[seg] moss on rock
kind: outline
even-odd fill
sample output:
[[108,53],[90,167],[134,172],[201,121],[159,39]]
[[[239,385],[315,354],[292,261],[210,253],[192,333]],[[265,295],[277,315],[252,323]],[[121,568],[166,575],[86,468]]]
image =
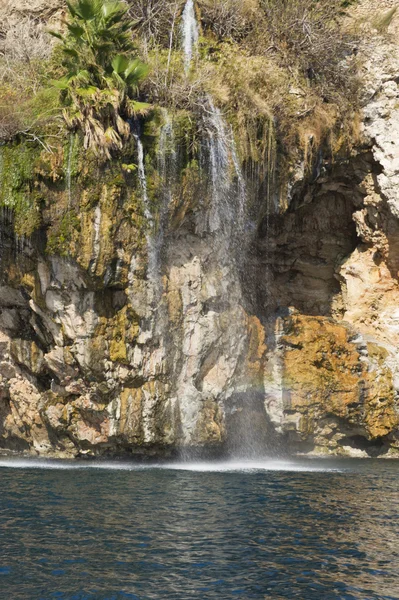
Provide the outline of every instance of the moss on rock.
[[323,419],[334,418],[346,423],[347,429],[361,432],[367,439],[371,440],[385,436],[393,432],[399,423],[399,417],[395,409],[395,397],[391,372],[384,362],[384,350],[375,345],[360,346],[352,341],[353,333],[348,327],[323,317],[309,317],[302,315],[295,315],[285,320],[285,334],[281,340],[283,347],[283,383],[286,413],[298,413],[299,418],[297,432],[303,440],[309,439],[314,435]]

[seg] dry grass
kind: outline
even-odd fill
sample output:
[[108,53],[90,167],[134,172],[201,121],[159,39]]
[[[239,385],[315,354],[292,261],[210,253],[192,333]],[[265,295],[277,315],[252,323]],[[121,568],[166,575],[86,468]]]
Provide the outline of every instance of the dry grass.
[[[135,27],[137,42],[143,58],[150,66],[150,74],[143,88],[143,96],[152,103],[176,111],[181,110],[197,118],[206,102],[206,95],[211,94],[235,128],[242,158],[260,163],[269,152],[271,130],[282,155],[293,156],[300,150],[310,164],[319,146],[324,145],[339,153],[354,133],[354,123],[358,105],[358,81],[356,75],[356,63],[351,51],[357,42],[356,36],[343,27],[341,19],[342,0],[197,0],[198,16],[201,20],[202,32],[198,60],[189,76],[185,76],[180,45],[180,20],[185,0],[127,0]],[[39,91],[44,82],[43,65],[47,64],[50,48],[43,27],[28,19],[9,28],[0,48],[0,85],[4,100],[13,88],[17,93],[16,101],[0,101],[0,124],[4,139],[21,129],[21,111],[14,109],[14,105]],[[54,54],[52,70],[58,60]]]
[[377,14],[372,21],[372,26],[380,33],[386,33],[394,18],[398,10],[398,7],[393,7],[388,11],[383,14]]
[[0,41],[0,56],[11,61],[19,61],[27,63],[37,60],[45,60],[50,58],[53,46],[54,45],[50,35],[46,31],[45,26],[31,17],[27,17],[15,23],[6,22],[2,24],[2,28],[5,32],[4,36]]
[[[200,59],[189,77],[184,76],[179,45],[180,28],[179,21],[184,2],[173,0],[129,0],[136,15],[146,7],[147,21],[143,17],[140,22],[140,31],[151,31],[152,49],[148,52],[149,33],[144,35],[148,60],[151,65],[151,72],[146,91],[151,100],[172,108],[196,111],[204,102],[205,95],[209,92],[234,124],[243,154],[259,161],[266,151],[271,121],[281,151],[288,156],[300,147],[310,163],[317,147],[324,144],[336,151],[345,146],[353,133],[352,125],[358,106],[358,92],[359,84],[356,74],[357,67],[353,52],[358,40],[353,32],[342,26],[342,0],[212,0],[198,0],[197,5],[203,33],[200,48]],[[167,37],[166,32],[173,14],[173,39]]]
[[202,0],[200,3],[203,20],[205,28],[211,31],[221,40],[231,39],[238,42],[247,38],[255,29],[257,20],[260,15],[260,9],[258,0]]

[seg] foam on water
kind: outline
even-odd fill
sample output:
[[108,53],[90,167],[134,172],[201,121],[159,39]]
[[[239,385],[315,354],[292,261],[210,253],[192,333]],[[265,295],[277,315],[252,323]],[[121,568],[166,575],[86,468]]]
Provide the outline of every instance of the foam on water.
[[205,462],[180,462],[141,464],[129,462],[107,461],[87,461],[89,462],[39,459],[1,458],[0,463],[0,468],[27,469],[66,470],[98,469],[105,470],[132,471],[154,470],[185,471],[207,473],[259,472],[266,471],[295,472],[343,472],[349,470],[330,463],[326,460],[313,461],[309,460],[291,460],[269,459],[249,461],[243,460]]

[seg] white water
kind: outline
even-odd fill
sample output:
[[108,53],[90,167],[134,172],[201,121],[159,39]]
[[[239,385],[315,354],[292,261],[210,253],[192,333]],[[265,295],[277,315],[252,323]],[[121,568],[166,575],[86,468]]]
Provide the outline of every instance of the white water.
[[[157,248],[153,237],[154,233],[154,221],[150,206],[145,168],[144,150],[142,142],[138,133],[133,133],[133,136],[136,142],[137,147],[138,175],[142,193],[144,215],[147,222],[146,225],[146,236],[148,256],[148,269],[147,273],[148,279],[153,285],[158,279],[158,267]],[[131,267],[131,271],[128,278],[133,282],[134,274],[135,262],[132,257]]]
[[133,135],[137,145],[138,172],[140,184],[142,191],[144,214],[149,223],[152,224],[152,215],[149,206],[149,202],[147,184],[144,161],[144,149],[140,137],[136,132]]
[[231,207],[229,204],[228,193],[230,185],[229,162],[229,150],[224,121],[222,120],[220,111],[214,107],[213,101],[209,98],[208,102],[209,108],[207,118],[207,130],[209,142],[209,150],[211,171],[212,191],[212,201],[210,223],[212,231],[216,231],[222,228],[231,222],[232,214]]
[[175,141],[174,136],[173,123],[169,114],[165,110],[164,116],[165,122],[161,129],[159,145],[158,158],[161,175],[165,179],[167,176],[166,170],[167,168],[168,158],[170,158],[173,164],[172,166],[175,166],[176,158]]
[[349,470],[328,461],[327,459],[315,461],[309,460],[278,460],[270,459],[249,461],[245,460],[236,460],[220,462],[186,462],[146,464],[138,464],[126,462],[100,461],[78,461],[74,462],[70,461],[38,459],[25,459],[3,458],[0,462],[0,468],[28,469],[69,470],[98,469],[105,470],[138,471],[159,469],[164,470],[198,472],[205,473],[212,472],[219,473],[275,471],[280,472],[343,472]]
[[160,174],[162,182],[162,193],[160,206],[158,230],[155,242],[156,252],[156,267],[160,280],[160,266],[162,251],[164,247],[165,239],[165,233],[167,226],[170,205],[172,201],[172,188],[176,174],[177,164],[177,157],[175,147],[175,141],[173,123],[169,114],[165,111],[164,116],[165,122],[161,129],[158,152],[158,170]]
[[[230,235],[233,228],[237,236],[244,228],[247,197],[245,181],[242,173],[232,130],[225,121],[219,108],[215,107],[212,98],[208,96],[207,101],[208,107],[205,119],[205,126],[207,131],[210,157],[212,190],[212,204],[210,220],[211,230],[225,229]],[[236,180],[237,190],[233,187],[233,173]]]
[[186,74],[189,72],[199,39],[199,29],[195,13],[194,0],[188,0],[185,6],[182,16],[182,44],[184,55],[184,65]]
[[92,248],[93,256],[93,260],[92,264],[90,269],[93,274],[96,270],[97,265],[100,252],[100,244],[101,220],[102,216],[100,204],[97,204],[94,213],[94,221],[93,225],[94,231],[93,250]]
[[245,220],[246,215],[247,197],[247,192],[245,180],[242,172],[238,156],[232,128],[230,128],[230,140],[231,156],[238,185],[238,218],[239,216],[238,224],[241,229],[243,228]]

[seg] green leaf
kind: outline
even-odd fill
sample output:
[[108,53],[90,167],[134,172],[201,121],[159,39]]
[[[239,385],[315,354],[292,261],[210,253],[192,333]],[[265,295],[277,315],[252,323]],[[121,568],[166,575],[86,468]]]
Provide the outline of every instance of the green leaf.
[[76,94],[82,97],[82,98],[87,97],[87,98],[95,96],[99,90],[95,87],[93,86],[89,86],[84,88],[80,87],[81,88],[76,88]]
[[126,84],[124,80],[118,73],[114,72],[112,75],[113,82],[117,89],[122,89],[126,88]]
[[132,163],[133,164],[128,164],[122,163],[122,169],[128,172],[129,173],[133,172],[138,169],[136,165]]
[[131,102],[130,100],[130,106],[135,114],[141,115],[145,115],[151,108],[151,104],[132,100]]
[[130,62],[128,66],[125,71],[125,75],[128,80],[134,78],[135,81],[138,81],[146,77],[149,71],[148,66],[143,63],[138,59]]
[[62,41],[64,41],[64,38],[61,33],[58,32],[53,30],[47,30],[47,31],[50,35],[59,39]]
[[87,85],[90,81],[90,74],[87,70],[81,69],[83,70],[78,71],[74,77],[75,80],[80,83],[87,83]]
[[102,12],[105,18],[105,19],[109,19],[110,17],[118,14],[119,13],[121,17],[123,15],[122,14],[126,13],[127,9],[128,8],[121,3],[122,2],[115,1],[113,2],[105,2],[102,7]]
[[129,65],[129,61],[127,57],[123,55],[116,55],[112,62],[112,66],[114,70],[115,73],[119,74],[123,72],[127,69]]
[[80,38],[84,33],[85,32],[83,28],[79,25],[75,23],[67,23],[67,26],[69,30],[75,38]]
[[72,56],[73,58],[77,58],[79,57],[79,53],[75,50],[76,49],[64,47],[63,50],[63,52],[69,56]]
[[76,13],[74,7],[70,1],[68,0],[66,0],[66,3],[69,11],[72,16],[75,17],[76,15]]
[[63,78],[56,80],[50,80],[51,85],[59,89],[64,90],[68,89],[70,81],[70,78],[66,77],[63,77]]
[[77,4],[74,8],[76,14],[85,21],[89,21],[94,19],[98,13],[98,8],[97,4],[95,0],[79,0]]

